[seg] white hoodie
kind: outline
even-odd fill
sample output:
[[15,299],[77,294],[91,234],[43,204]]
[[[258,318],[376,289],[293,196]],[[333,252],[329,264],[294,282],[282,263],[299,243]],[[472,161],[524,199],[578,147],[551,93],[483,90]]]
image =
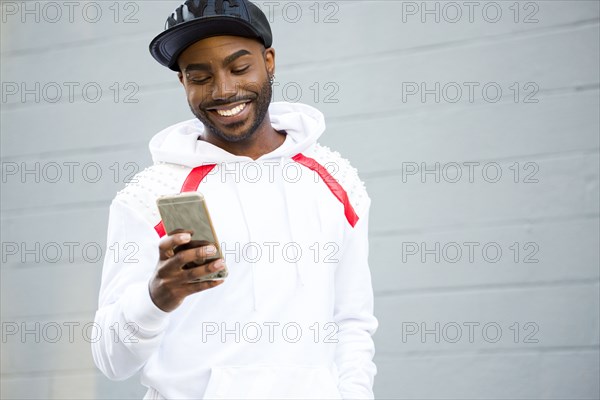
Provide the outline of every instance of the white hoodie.
[[[213,145],[198,139],[205,127],[197,120],[182,122],[160,132],[149,142],[155,165],[140,172],[111,203],[107,247],[118,251],[108,252],[104,264],[98,311],[95,316],[96,342],[91,345],[97,367],[110,379],[123,380],[142,370],[142,383],[149,388],[146,398],[192,399],[251,398],[372,398],[373,379],[376,372],[372,336],[378,325],[373,313],[373,297],[368,261],[368,215],[370,200],[355,170],[339,154],[315,143],[326,127],[322,114],[314,108],[300,104],[272,103],[269,112],[273,128],[287,132],[285,143],[274,151],[257,159],[233,155]],[[181,306],[170,314],[156,308],[149,295],[148,282],[158,262],[158,244],[162,231],[155,201],[158,196],[180,192],[197,190],[204,194],[229,272],[223,285],[187,297]]]

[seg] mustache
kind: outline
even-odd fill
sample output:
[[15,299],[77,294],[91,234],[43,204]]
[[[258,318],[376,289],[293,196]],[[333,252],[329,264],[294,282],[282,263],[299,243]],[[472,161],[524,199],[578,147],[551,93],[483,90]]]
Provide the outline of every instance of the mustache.
[[238,102],[247,102],[255,100],[258,96],[253,96],[247,95],[249,96],[238,96],[222,100],[214,100],[205,102],[200,105],[200,108],[206,110],[206,109],[221,106]]

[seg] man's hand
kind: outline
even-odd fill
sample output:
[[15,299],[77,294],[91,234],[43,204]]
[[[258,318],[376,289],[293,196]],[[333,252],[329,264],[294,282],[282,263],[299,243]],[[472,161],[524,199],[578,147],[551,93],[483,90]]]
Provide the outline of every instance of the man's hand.
[[226,266],[221,258],[207,263],[206,259],[211,259],[217,253],[214,245],[208,244],[179,251],[175,248],[183,245],[190,244],[191,236],[188,232],[180,231],[179,233],[171,232],[171,234],[162,238],[159,245],[160,258],[156,269],[149,283],[150,296],[156,306],[167,313],[176,309],[187,296],[220,285],[223,281],[214,281],[194,282],[208,274],[222,269]]

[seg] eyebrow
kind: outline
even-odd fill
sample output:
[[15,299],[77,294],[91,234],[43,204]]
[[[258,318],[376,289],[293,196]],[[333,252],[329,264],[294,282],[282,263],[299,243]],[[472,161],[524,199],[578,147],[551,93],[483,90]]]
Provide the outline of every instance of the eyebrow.
[[[222,64],[224,67],[230,64],[239,58],[245,55],[252,55],[248,50],[242,49],[224,58]],[[207,71],[211,69],[210,64],[200,63],[198,64],[190,64],[185,68],[185,72],[193,70]]]

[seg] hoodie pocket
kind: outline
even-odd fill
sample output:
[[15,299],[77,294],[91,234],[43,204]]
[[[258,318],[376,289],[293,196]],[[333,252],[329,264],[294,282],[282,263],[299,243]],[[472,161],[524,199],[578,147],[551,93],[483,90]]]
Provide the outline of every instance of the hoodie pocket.
[[341,399],[337,384],[331,369],[325,367],[303,366],[288,366],[275,365],[271,366],[235,366],[213,367],[211,371],[211,376],[203,399],[337,399]]

